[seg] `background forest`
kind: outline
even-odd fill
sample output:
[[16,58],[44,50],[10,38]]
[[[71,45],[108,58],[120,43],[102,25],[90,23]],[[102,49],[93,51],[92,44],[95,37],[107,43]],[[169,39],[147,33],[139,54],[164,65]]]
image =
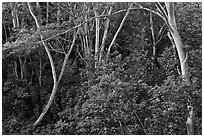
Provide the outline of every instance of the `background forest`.
[[194,128],[194,134],[202,134],[202,36],[202,3],[173,3],[176,25],[183,44],[183,50],[188,56],[188,69],[190,85],[186,85],[182,77],[183,71],[179,61],[179,53],[170,33],[167,18],[168,7],[165,3],[117,3],[59,2],[35,2],[29,3],[19,2],[2,3],[2,134],[51,134],[104,135],[127,135],[131,134],[142,135],[146,134],[173,135],[187,135],[186,121],[189,113],[188,104],[194,106],[195,115]]

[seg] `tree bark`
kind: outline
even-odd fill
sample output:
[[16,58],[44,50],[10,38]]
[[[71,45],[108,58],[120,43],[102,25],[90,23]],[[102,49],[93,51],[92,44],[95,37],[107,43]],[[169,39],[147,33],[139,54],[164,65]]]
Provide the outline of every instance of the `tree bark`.
[[99,44],[99,34],[100,24],[100,20],[99,15],[97,11],[98,7],[98,3],[96,3],[96,6],[94,8],[94,13],[96,18],[95,19],[95,28],[96,26],[95,33],[96,37],[95,38],[95,69],[97,67],[98,59]]
[[[183,79],[186,83],[186,85],[190,85],[190,81],[188,71],[188,54],[184,52],[183,48],[183,44],[180,36],[178,31],[175,19],[174,10],[174,6],[172,2],[166,2],[165,4],[167,9],[168,17],[169,29],[175,44],[176,48],[178,52],[179,60],[180,60],[181,72]],[[186,124],[187,126],[187,134],[190,135],[194,135],[195,116],[195,112],[194,107],[191,102],[187,107],[188,107],[188,115]]]
[[[54,99],[59,83],[63,75],[68,59],[71,52],[75,43],[76,38],[78,33],[78,30],[77,32],[74,36],[72,44],[70,48],[66,54],[63,62],[60,74],[58,78],[58,81],[57,79],[56,72],[53,59],[52,58],[51,54],[48,47],[43,39],[43,35],[41,33],[40,37],[41,35],[41,41],[47,53],[50,63],[52,71],[53,81],[54,84],[53,87],[51,95],[47,104],[43,110],[43,111],[37,120],[34,124],[34,126],[38,125],[43,118],[50,107]],[[28,3],[29,10],[34,19],[35,19],[36,25],[38,28],[39,29],[40,29],[40,25],[38,20],[36,16],[34,15],[33,10],[30,3]]]
[[63,62],[60,74],[58,78],[58,83],[59,83],[63,75],[64,71],[66,67],[67,62],[70,54],[75,44],[75,43],[79,30],[74,34],[73,42],[72,40],[72,46],[71,44],[70,48],[66,54]]
[[107,53],[107,58],[109,56],[111,48],[113,45],[117,37],[117,36],[119,33],[128,15],[133,4],[132,2],[131,4],[127,10],[127,11],[124,17],[123,16],[123,20],[121,22],[119,27],[114,36],[110,45],[109,46]]
[[187,134],[189,135],[193,135],[196,133],[194,133],[195,119],[195,112],[194,107],[190,104],[191,105],[187,105],[188,115],[186,123],[187,129]]
[[20,64],[20,70],[21,74],[20,72],[21,76],[20,74],[22,81],[24,79],[24,75],[23,71],[24,73],[24,68],[22,60],[20,56],[18,57]]
[[[53,60],[50,52],[49,49],[46,44],[43,40],[43,37],[41,33],[40,37],[41,35],[41,40],[44,47],[47,53],[50,63],[52,71],[53,81],[54,85],[53,86],[52,93],[48,102],[46,106],[36,122],[35,121],[34,126],[36,126],[42,119],[48,110],[53,101],[55,93],[56,93],[58,85],[56,74],[54,63],[54,61]],[[40,28],[40,24],[36,16],[34,15],[33,10],[31,6],[31,3],[28,2],[28,4],[29,10],[31,14],[35,20],[36,25],[39,30]]]
[[19,24],[18,26],[17,18],[16,14],[17,16],[14,3],[10,3],[11,11],[12,19],[13,23],[13,27],[14,29],[18,28]]
[[99,65],[101,62],[104,50],[105,44],[107,37],[110,20],[109,17],[111,15],[113,7],[111,6],[113,5],[110,5],[110,9],[108,13],[108,17],[107,17],[105,26],[104,33],[102,41],[100,53],[99,60]]
[[150,27],[152,40],[153,51],[153,55],[155,58],[156,52],[156,48],[155,45],[156,47],[155,42],[154,27],[153,28],[154,24],[153,23],[152,12],[150,12]]
[[36,25],[39,30],[40,26],[40,23],[37,18],[38,17],[34,15],[33,10],[31,4],[32,3],[28,3],[29,10],[35,21]]
[[15,9],[15,14],[17,26],[17,28],[20,28],[20,24],[18,15],[18,11],[16,10],[16,6],[15,8],[14,11]]
[[177,27],[174,14],[174,7],[173,3],[169,2],[165,3],[167,8],[168,16],[168,20],[170,32],[173,38],[176,48],[178,52],[179,60],[180,60],[181,72],[183,76],[183,77],[187,83],[191,82],[189,81],[188,70],[188,64],[187,59],[188,61],[188,56],[186,52],[186,55],[183,49],[183,44],[177,28]]

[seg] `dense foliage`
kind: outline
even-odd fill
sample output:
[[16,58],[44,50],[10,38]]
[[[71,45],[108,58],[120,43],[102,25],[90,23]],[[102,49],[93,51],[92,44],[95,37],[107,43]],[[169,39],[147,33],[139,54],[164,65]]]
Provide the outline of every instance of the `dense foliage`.
[[[49,3],[49,20],[46,20],[46,3],[40,3],[41,9],[41,22],[43,26],[40,30],[36,30],[35,22],[33,18],[30,14],[26,3],[3,3],[2,16],[3,14],[2,27],[3,50],[2,69],[2,134],[22,134],[26,135],[30,134],[79,135],[153,135],[157,134],[162,135],[182,135],[186,134],[186,126],[187,110],[186,105],[190,99],[196,108],[196,113],[195,134],[202,134],[202,69],[201,64],[202,60],[201,39],[201,15],[201,3],[175,3],[177,24],[184,43],[185,51],[188,51],[189,57],[188,61],[191,84],[188,86],[183,83],[182,78],[179,73],[179,61],[174,47],[166,40],[161,41],[159,48],[157,62],[152,55],[152,49],[149,37],[149,12],[142,10],[135,10],[131,11],[120,32],[112,49],[110,58],[102,58],[100,66],[96,68],[93,56],[87,57],[83,55],[83,48],[80,49],[80,41],[81,35],[77,40],[76,45],[71,53],[63,76],[53,102],[50,108],[40,124],[36,127],[32,126],[43,110],[50,96],[53,84],[52,77],[52,73],[48,57],[45,50],[40,44],[40,35],[43,35],[49,44],[57,75],[60,74],[64,56],[63,52],[68,50],[71,44],[73,32],[65,33],[56,37],[51,39],[50,37],[68,30],[83,20],[83,9],[79,8],[73,12],[78,18],[68,24],[69,19],[68,14],[72,14],[72,9],[66,10],[66,3]],[[107,41],[108,45],[113,37],[124,15],[124,11],[115,15],[110,17],[110,26]],[[19,16],[20,22],[19,28],[14,29],[11,13],[12,9],[10,5],[14,4]],[[128,3],[113,3],[114,12],[128,8]],[[154,15],[153,18],[155,22],[155,32],[158,32],[163,23],[161,19]],[[101,3],[100,13],[107,8],[107,3]],[[85,3],[69,3],[69,7],[80,6]],[[60,25],[58,23],[58,9],[61,8]],[[95,38],[95,31],[90,32],[90,40]],[[153,3],[141,3],[144,7],[149,7]],[[87,7],[92,7],[92,3],[87,3]],[[100,31],[105,30],[102,26]],[[106,46],[104,52],[108,51]],[[94,13],[90,13],[89,17]]]

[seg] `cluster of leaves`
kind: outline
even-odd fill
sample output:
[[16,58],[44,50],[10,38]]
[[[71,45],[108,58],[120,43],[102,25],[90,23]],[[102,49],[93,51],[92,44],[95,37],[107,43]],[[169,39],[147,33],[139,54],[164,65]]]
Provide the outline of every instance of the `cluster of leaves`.
[[176,6],[176,17],[180,34],[182,38],[183,42],[184,42],[188,45],[190,45],[190,49],[196,49],[201,48],[202,42],[201,35],[202,35],[201,31],[202,21],[200,17],[199,17],[202,13],[201,14],[202,4],[200,3],[177,3]]
[[[186,104],[187,104],[189,97],[193,98],[197,112],[197,119],[199,119],[196,123],[196,133],[201,135],[201,89],[197,81],[193,81],[191,87],[184,86],[180,77],[176,77],[171,72],[165,79],[160,86],[151,86],[145,82],[149,82],[145,78],[142,82],[142,76],[151,74],[144,73],[146,68],[148,65],[141,67],[142,60],[148,61],[149,59],[143,54],[140,61],[136,56],[134,62],[128,61],[132,67],[124,68],[128,64],[124,63],[121,64],[115,61],[103,64],[99,69],[99,71],[87,70],[86,75],[88,74],[88,80],[84,81],[79,89],[76,89],[75,94],[78,94],[77,100],[81,100],[73,106],[67,105],[65,111],[60,112],[60,119],[57,123],[58,134],[186,134],[186,127],[185,123],[187,116]],[[175,61],[169,60],[169,65]],[[169,55],[167,51],[165,55]],[[72,101],[76,101],[72,97]]]
[[[6,134],[9,128],[15,131],[9,130],[10,134],[110,134],[186,134],[186,127],[185,123],[186,119],[186,106],[189,96],[193,97],[197,112],[196,133],[201,135],[201,85],[199,85],[198,78],[194,77],[192,84],[190,87],[183,86],[180,77],[175,77],[175,73],[167,73],[157,76],[158,81],[156,81],[155,69],[159,73],[158,69],[153,62],[153,60],[147,54],[136,51],[132,55],[128,57],[123,61],[119,62],[115,59],[109,60],[108,63],[104,61],[97,72],[94,67],[90,67],[82,71],[79,75],[81,81],[79,82],[75,78],[75,83],[68,86],[63,85],[58,93],[52,106],[44,120],[42,126],[38,127],[34,130],[28,126],[19,129],[19,124],[23,124],[15,119],[20,119],[17,115],[3,119],[10,121],[6,123],[3,121],[3,133]],[[10,89],[6,89],[3,91],[9,91],[9,95],[3,104],[3,108],[8,110],[2,112],[13,112],[7,109],[9,108],[20,107],[20,104],[14,104],[18,98],[23,99],[26,95],[31,96],[25,89],[18,86],[14,88],[15,92],[11,92],[12,85],[7,84]],[[170,70],[173,68],[171,64],[175,62],[174,60],[165,60],[165,64],[170,64],[165,66],[166,72],[171,72]],[[22,110],[21,114],[27,114],[24,103],[21,109],[15,109],[19,111]],[[172,50],[167,48],[163,56],[171,56],[168,51]],[[44,93],[44,97],[50,94]],[[11,95],[14,96],[12,101]],[[38,116],[37,112],[33,112]],[[28,128],[26,132],[24,128]],[[15,112],[18,114],[21,112]]]

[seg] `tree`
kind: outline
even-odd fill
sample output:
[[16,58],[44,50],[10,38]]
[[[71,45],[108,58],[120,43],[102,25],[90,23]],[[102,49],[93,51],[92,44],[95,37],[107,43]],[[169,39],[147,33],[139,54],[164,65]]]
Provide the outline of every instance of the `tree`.
[[[54,64],[51,54],[47,45],[44,41],[43,39],[44,39],[43,35],[42,34],[40,35],[42,43],[42,44],[44,47],[46,51],[49,58],[50,63],[52,70],[53,81],[54,85],[53,86],[52,93],[48,102],[43,111],[36,122],[35,122],[34,126],[35,126],[41,121],[51,105],[55,95],[60,81],[64,72],[65,66],[66,68],[67,61],[72,50],[75,43],[75,42],[77,35],[78,31],[77,31],[74,36],[73,39],[72,44],[70,48],[66,54],[64,59],[60,74],[57,80],[56,71]],[[28,3],[28,6],[31,14],[35,20],[37,28],[38,28],[39,31],[41,27],[41,25],[37,17],[34,13],[33,10],[31,3]]]
[[[186,83],[188,86],[190,83],[190,81],[188,71],[188,54],[184,52],[183,48],[183,44],[180,37],[178,29],[176,24],[174,12],[174,7],[173,3],[169,2],[167,2],[166,4],[165,2],[166,11],[164,8],[160,3],[155,3],[155,4],[157,8],[158,12],[153,12],[154,13],[160,16],[165,22],[168,27],[170,34],[172,38],[169,39],[173,39],[173,46],[175,43],[175,46],[177,50],[179,58],[181,70],[181,74],[183,78],[183,79]],[[194,108],[192,105],[192,103],[190,103],[189,105],[188,103],[189,116],[188,114],[187,123],[186,121],[187,126],[188,134],[194,134],[194,129],[195,115]],[[151,10],[150,11],[152,12]]]
[[[202,111],[201,100],[202,88],[201,75],[202,71],[201,46],[201,3],[121,3],[63,2],[42,2],[18,3],[3,3],[3,17],[2,28],[3,44],[2,49],[3,63],[2,112],[3,120],[2,124],[3,134],[179,134],[201,134]],[[19,26],[16,19],[13,25],[13,19],[17,17],[19,21]],[[33,129],[33,122],[39,127]],[[13,26],[18,26],[15,30]],[[188,118],[186,123],[186,113]]]

